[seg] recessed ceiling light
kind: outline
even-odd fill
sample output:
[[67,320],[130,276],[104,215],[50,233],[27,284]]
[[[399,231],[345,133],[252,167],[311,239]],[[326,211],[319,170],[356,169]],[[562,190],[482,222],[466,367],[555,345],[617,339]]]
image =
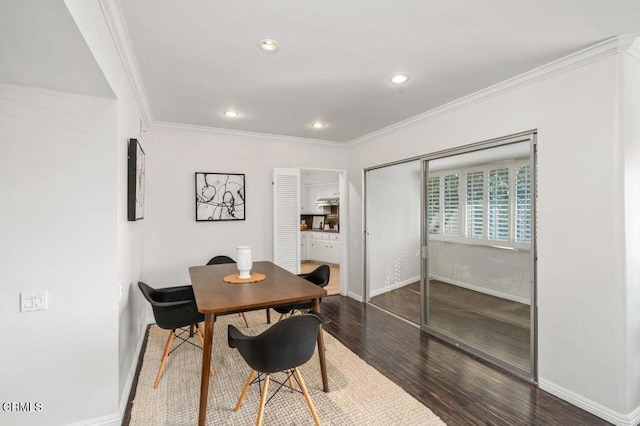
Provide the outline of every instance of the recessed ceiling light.
[[396,75],[395,75],[390,78],[390,82],[394,83],[395,84],[402,84],[408,81],[409,77],[406,75],[402,74],[398,74]]
[[324,123],[320,122],[314,122],[312,125],[313,128],[316,129],[321,129],[325,127],[326,125]]
[[263,39],[258,42],[258,46],[264,51],[271,52],[276,51],[279,47],[278,43],[275,41],[271,39]]
[[235,118],[239,116],[240,115],[239,112],[231,110],[224,111],[224,116],[231,118]]

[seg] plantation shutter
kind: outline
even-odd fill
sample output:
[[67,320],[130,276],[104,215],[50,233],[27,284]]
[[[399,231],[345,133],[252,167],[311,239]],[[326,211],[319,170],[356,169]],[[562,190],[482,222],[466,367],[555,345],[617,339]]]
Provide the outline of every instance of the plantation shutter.
[[483,238],[484,209],[484,171],[466,173],[466,236],[470,238]]
[[531,185],[530,166],[518,166],[515,171],[516,181],[516,218],[515,225],[516,229],[515,242],[531,242]]
[[460,199],[459,190],[459,177],[456,173],[451,175],[445,175],[443,179],[443,225],[442,234],[445,235],[456,236],[460,235],[459,203]]
[[275,168],[273,172],[273,214],[274,218],[273,249],[273,258],[275,264],[295,274],[299,274],[300,264],[300,234],[299,230],[300,208],[299,182],[300,178],[299,169],[289,169]]
[[428,180],[428,230],[429,234],[440,234],[440,177],[430,177]]
[[509,168],[489,170],[488,185],[488,240],[509,241]]

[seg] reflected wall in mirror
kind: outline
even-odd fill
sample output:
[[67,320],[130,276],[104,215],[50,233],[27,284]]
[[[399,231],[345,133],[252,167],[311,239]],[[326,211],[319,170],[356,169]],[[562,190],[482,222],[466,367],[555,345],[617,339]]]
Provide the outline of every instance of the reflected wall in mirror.
[[370,302],[416,324],[420,324],[421,312],[420,281],[420,260],[421,187],[421,161],[416,160],[367,171],[366,175],[367,269],[366,273],[368,294]]

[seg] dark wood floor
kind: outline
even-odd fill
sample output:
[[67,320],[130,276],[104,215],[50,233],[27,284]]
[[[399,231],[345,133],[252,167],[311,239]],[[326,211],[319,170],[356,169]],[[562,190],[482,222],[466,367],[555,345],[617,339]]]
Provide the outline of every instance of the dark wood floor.
[[[430,325],[442,332],[472,346],[528,371],[530,367],[530,327],[529,306],[467,289],[435,280],[430,280]],[[417,282],[371,298],[371,303],[389,311],[416,324],[420,324],[420,283]]]
[[608,423],[539,389],[535,385],[501,370],[438,339],[421,332],[418,328],[375,307],[360,303],[344,296],[331,296],[323,298],[322,311],[333,320],[324,329],[356,354],[428,407],[448,425],[607,425]]

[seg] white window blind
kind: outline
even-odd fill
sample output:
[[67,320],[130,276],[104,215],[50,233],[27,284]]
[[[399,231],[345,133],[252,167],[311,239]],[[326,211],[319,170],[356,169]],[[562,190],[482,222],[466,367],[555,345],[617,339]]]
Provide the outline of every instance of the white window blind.
[[451,175],[445,175],[443,179],[443,223],[442,234],[445,235],[456,236],[460,235],[460,216],[459,212],[460,202],[460,193],[459,174],[453,174]]
[[472,172],[466,174],[466,236],[470,238],[483,238],[484,208],[484,171],[478,171]]
[[467,169],[452,169],[434,172],[427,180],[428,190],[428,232],[435,239],[479,244],[496,245],[524,249],[528,249],[533,235],[532,227],[533,215],[531,209],[534,195],[533,190],[532,173],[527,160],[517,159],[471,166]]
[[490,170],[488,176],[488,221],[487,238],[490,240],[505,241],[509,241],[509,219],[510,215],[509,200],[509,168],[502,168],[500,169]]
[[429,234],[440,234],[440,177],[430,177],[428,181],[428,230]]
[[515,170],[516,186],[515,190],[516,194],[516,200],[515,237],[515,241],[527,243],[531,241],[531,185],[530,166],[518,166]]

